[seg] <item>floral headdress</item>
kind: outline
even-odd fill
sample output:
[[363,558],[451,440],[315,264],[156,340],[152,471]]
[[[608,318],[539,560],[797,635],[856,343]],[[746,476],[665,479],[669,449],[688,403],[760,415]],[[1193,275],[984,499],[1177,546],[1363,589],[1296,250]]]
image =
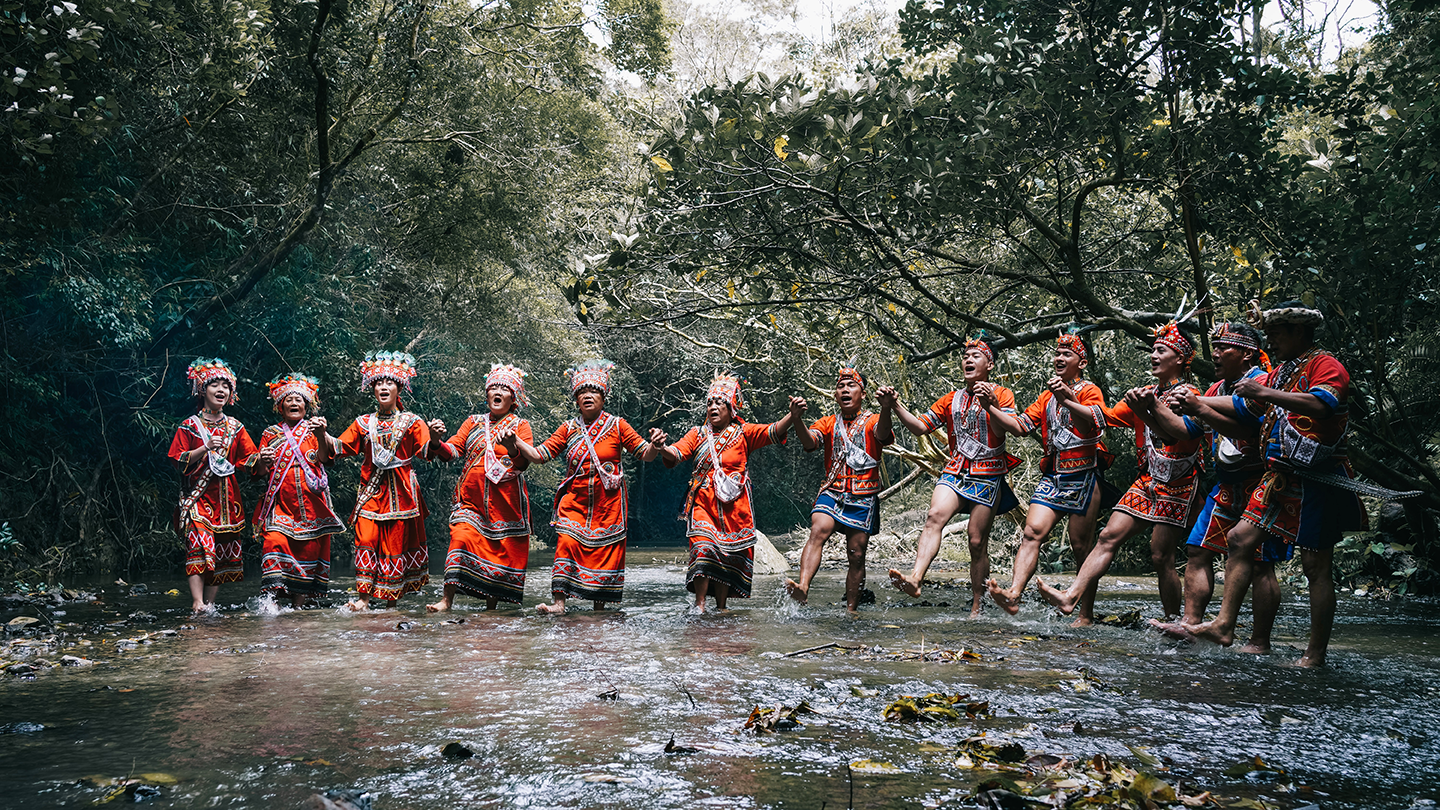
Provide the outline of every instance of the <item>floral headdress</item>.
[[512,392],[517,408],[528,407],[530,402],[526,393],[524,380],[528,376],[526,372],[515,366],[508,364],[492,364],[491,368],[485,379],[484,387],[487,391],[492,386],[501,386],[507,388]]
[[385,379],[394,381],[408,392],[411,388],[411,382],[417,374],[416,359],[409,353],[383,351],[368,353],[359,366],[361,377],[361,391],[369,391],[376,382]]
[[994,355],[993,350],[986,339],[982,337],[967,339],[963,347],[962,352],[971,349],[978,349],[984,355],[988,362],[993,364],[994,360]]
[[841,365],[838,371],[836,383],[837,387],[843,381],[847,379],[853,380],[863,388],[865,385],[865,380],[858,368],[858,354]]
[[278,376],[268,383],[268,390],[277,410],[281,401],[289,394],[296,393],[300,395],[311,408],[317,407],[319,403],[318,396],[318,379],[299,373],[290,373]]
[[569,383],[572,396],[577,395],[582,388],[592,388],[608,399],[611,385],[611,377],[615,364],[611,361],[603,359],[593,359],[582,362],[567,369],[564,374]]
[[741,388],[742,380],[736,376],[722,372],[717,374],[710,383],[706,393],[706,402],[716,399],[723,401],[729,406],[732,415],[738,414],[741,409],[745,407],[745,402]]
[[187,371],[187,376],[191,384],[191,393],[195,396],[201,395],[209,383],[216,380],[225,380],[229,382],[231,390],[229,401],[232,403],[238,400],[237,376],[224,360],[217,358],[209,359],[201,358],[192,362]]
[[1193,359],[1195,352],[1195,347],[1193,343],[1181,330],[1176,322],[1173,321],[1151,330],[1152,345],[1157,344],[1166,346],[1176,352],[1180,357],[1182,365],[1189,365]]

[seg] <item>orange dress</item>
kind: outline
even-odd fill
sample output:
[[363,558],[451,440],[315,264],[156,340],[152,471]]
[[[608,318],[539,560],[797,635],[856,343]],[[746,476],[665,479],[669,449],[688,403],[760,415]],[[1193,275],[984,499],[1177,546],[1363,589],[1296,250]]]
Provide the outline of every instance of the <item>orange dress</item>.
[[[559,535],[552,575],[552,594],[558,598],[578,598],[601,602],[620,602],[623,592],[628,513],[626,486],[620,464],[623,449],[642,456],[650,444],[623,419],[602,411],[587,427],[577,419],[566,420],[537,450],[544,462],[563,455],[568,473],[556,491],[551,523]],[[589,446],[593,445],[599,468],[592,462]],[[589,444],[583,439],[582,429],[589,435]]]
[[[234,468],[252,464],[256,446],[240,421],[226,415],[219,422],[209,423],[197,414],[186,419],[177,430],[167,454],[182,474],[182,494],[173,523],[186,544],[185,575],[205,575],[209,584],[243,581],[242,549],[247,521]],[[224,439],[225,452],[211,452],[185,465],[180,456],[190,450],[206,447],[213,435]]]
[[523,473],[514,470],[507,450],[493,438],[510,429],[527,444],[533,441],[530,423],[512,411],[490,426],[491,443],[484,440],[491,417],[489,413],[469,416],[454,436],[440,446],[445,459],[464,458],[464,465],[455,487],[449,522],[451,539],[445,562],[445,584],[472,596],[514,603],[522,602],[531,531],[528,489]]
[[275,447],[276,455],[270,464],[266,488],[256,508],[253,524],[262,541],[261,590],[279,595],[300,596],[324,596],[329,588],[332,533],[344,531],[344,526],[333,507],[326,470],[317,461],[319,446],[317,437],[303,421],[292,429],[283,424],[271,425],[262,434],[260,447]]
[[[749,598],[752,587],[753,558],[756,535],[751,503],[751,488],[747,460],[753,451],[785,440],[785,432],[777,424],[754,424],[735,421],[717,435],[711,433],[708,425],[693,428],[672,446],[681,460],[695,459],[694,468],[681,519],[686,521],[689,561],[687,572],[687,590],[696,590],[696,579],[703,577],[729,586],[729,597]],[[730,477],[738,486],[738,496],[726,504],[717,495],[714,468],[707,438],[712,436],[721,474]]]
[[[1115,508],[1145,521],[1185,527],[1190,525],[1202,494],[1197,484],[1204,465],[1204,456],[1208,443],[1203,435],[1168,444],[1153,434],[1128,404],[1121,402],[1112,410],[1106,411],[1109,426],[1126,427],[1134,430],[1137,448],[1137,459],[1140,475],[1122,497]],[[1170,388],[1157,389],[1157,396],[1180,386],[1199,394],[1198,388],[1187,383],[1178,383]]]
[[386,418],[374,413],[358,417],[340,436],[339,456],[364,455],[356,511],[352,519],[355,531],[355,564],[357,593],[385,601],[393,601],[428,584],[428,553],[424,522],[428,512],[412,464],[429,442],[429,428],[418,415],[401,410]]

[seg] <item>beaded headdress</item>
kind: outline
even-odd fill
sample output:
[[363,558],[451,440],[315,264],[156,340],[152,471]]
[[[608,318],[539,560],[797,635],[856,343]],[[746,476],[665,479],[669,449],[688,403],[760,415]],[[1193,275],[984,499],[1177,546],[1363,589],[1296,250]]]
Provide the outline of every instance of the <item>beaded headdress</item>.
[[296,373],[291,373],[278,376],[268,384],[269,395],[277,406],[283,398],[292,393],[297,393],[312,407],[318,406],[318,380],[307,375]]
[[216,380],[225,380],[229,382],[231,390],[229,401],[233,403],[238,400],[237,378],[234,372],[224,360],[217,358],[209,359],[201,358],[192,362],[187,371],[187,376],[191,383],[191,393],[196,396],[201,395],[209,383]]
[[836,383],[837,387],[843,381],[849,379],[854,381],[863,388],[865,385],[865,380],[858,368],[858,354],[841,365],[838,371]]
[[1089,352],[1084,341],[1078,334],[1062,333],[1057,337],[1057,348],[1068,349],[1074,353],[1083,361],[1088,361],[1089,357]]
[[1253,327],[1237,322],[1229,323],[1223,322],[1214,327],[1211,333],[1211,342],[1217,344],[1230,345],[1246,349],[1255,350],[1260,350],[1260,337]]
[[1176,352],[1180,357],[1182,364],[1187,365],[1193,360],[1195,349],[1193,342],[1181,331],[1177,323],[1173,321],[1156,328],[1151,331],[1152,344],[1158,344],[1166,346]]
[[610,392],[612,370],[616,366],[612,361],[601,359],[593,359],[582,362],[567,369],[564,374],[569,383],[572,396],[577,395],[582,388],[591,388],[600,392],[607,399]]
[[515,366],[508,364],[492,364],[491,368],[485,379],[484,386],[486,390],[493,386],[501,386],[509,389],[514,397],[516,408],[528,407],[530,403],[525,390],[524,380],[528,376],[526,372]]
[[746,406],[741,388],[742,380],[736,376],[722,372],[717,374],[710,383],[706,393],[706,402],[717,399],[726,403],[730,408],[732,415],[737,413]]
[[361,377],[361,391],[369,391],[378,380],[391,379],[407,391],[411,389],[411,382],[417,374],[415,357],[407,353],[401,352],[380,351],[368,353],[359,366]]
[[988,362],[993,364],[994,360],[993,350],[985,339],[979,337],[966,340],[962,352],[972,349],[977,349],[984,355]]

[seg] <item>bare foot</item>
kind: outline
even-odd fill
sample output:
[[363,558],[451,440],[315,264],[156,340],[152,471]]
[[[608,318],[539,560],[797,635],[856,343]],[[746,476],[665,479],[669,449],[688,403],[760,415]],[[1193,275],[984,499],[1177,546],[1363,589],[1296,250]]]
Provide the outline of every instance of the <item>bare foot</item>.
[[1091,617],[1083,616],[1079,616],[1073,620],[1069,626],[1072,627],[1085,627],[1093,625],[1093,620]]
[[451,610],[452,606],[449,601],[443,599],[438,602],[426,605],[426,611],[432,613],[447,612]]
[[1243,653],[1258,655],[1267,655],[1271,652],[1271,648],[1268,643],[1260,644],[1252,640],[1241,647],[1239,651]]
[[807,604],[808,594],[808,589],[802,587],[792,579],[786,577],[784,584],[787,593],[792,600],[802,605]]
[[888,572],[891,583],[896,589],[912,597],[918,597],[920,594],[920,587],[918,582],[911,582],[909,578],[896,569],[891,568]]
[[1317,668],[1326,667],[1326,662],[1324,657],[1314,657],[1306,655],[1295,662],[1294,666],[1304,668]]
[[1181,624],[1194,638],[1228,647],[1233,644],[1234,637],[1233,630],[1225,631],[1216,626],[1216,622],[1210,622],[1198,625]]
[[1155,619],[1151,619],[1147,622],[1151,627],[1157,630],[1167,637],[1178,640],[1190,642],[1194,642],[1195,638],[1185,626],[1179,622],[1165,622]]
[[974,592],[972,600],[972,608],[968,618],[974,619],[979,618],[982,614],[982,592]]
[[356,599],[352,599],[346,603],[346,609],[355,612],[367,611],[369,608],[368,600]]
[[857,608],[847,607],[846,612],[846,617],[852,620],[856,620],[860,618],[860,614]]
[[1019,600],[1005,589],[1000,587],[995,579],[992,578],[986,581],[986,587],[993,601],[1003,610],[1012,616],[1018,614],[1019,608]]
[[536,606],[538,611],[543,614],[556,615],[560,615],[565,613],[566,609],[563,603],[555,604],[545,604],[543,603]]
[[1071,615],[1076,607],[1077,598],[1070,597],[1067,591],[1061,591],[1045,583],[1038,576],[1034,581],[1041,596],[1050,604],[1055,607],[1064,615]]

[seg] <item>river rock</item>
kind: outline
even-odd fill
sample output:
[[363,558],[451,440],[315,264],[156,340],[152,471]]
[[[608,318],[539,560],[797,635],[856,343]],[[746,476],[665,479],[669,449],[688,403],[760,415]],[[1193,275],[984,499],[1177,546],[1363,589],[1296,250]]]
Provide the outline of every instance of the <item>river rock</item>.
[[73,655],[65,655],[60,659],[61,665],[69,667],[85,667],[94,665],[94,661]]
[[342,790],[340,791],[328,791],[323,795],[317,793],[312,795],[302,806],[305,810],[372,810],[371,795],[367,792],[356,790]]
[[12,630],[18,630],[39,622],[39,618],[27,616],[18,616],[8,622],[7,626]]
[[766,535],[757,530],[755,536],[753,571],[753,575],[770,575],[787,573],[790,569],[790,565],[784,554],[780,553]]

